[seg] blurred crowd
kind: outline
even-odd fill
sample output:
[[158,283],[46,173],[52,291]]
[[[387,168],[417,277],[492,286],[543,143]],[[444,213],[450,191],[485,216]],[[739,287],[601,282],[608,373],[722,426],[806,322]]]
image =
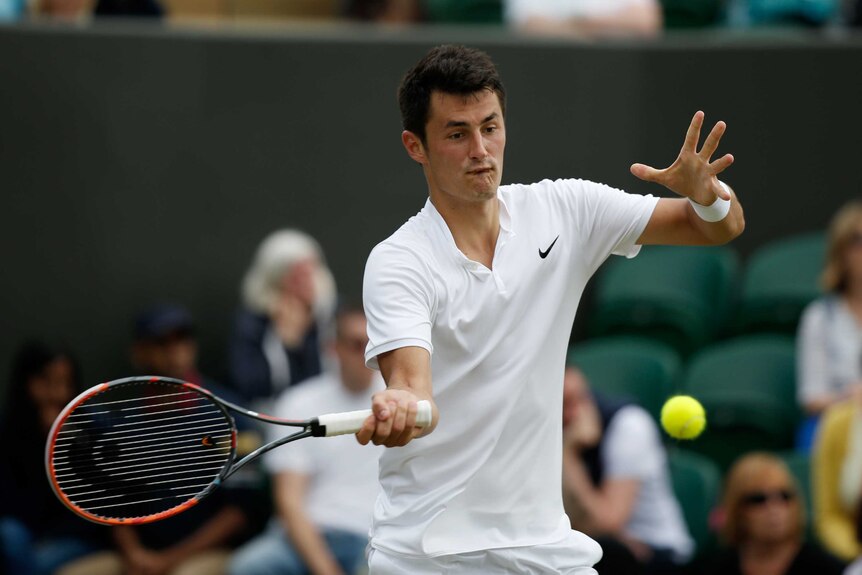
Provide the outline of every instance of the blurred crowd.
[[[821,295],[808,303],[795,325],[797,401],[801,416],[793,454],[730,444],[735,460],[726,466],[682,449],[661,433],[650,404],[610,392],[600,377],[588,377],[575,360],[565,370],[563,391],[563,501],[573,527],[601,541],[605,554],[597,568],[601,574],[862,574],[862,204],[856,201],[838,211],[826,236]],[[363,573],[366,539],[377,489],[377,448],[359,446],[352,436],[304,442],[270,452],[256,465],[249,465],[193,510],[151,525],[107,527],[89,523],[66,510],[52,492],[44,470],[44,444],[52,423],[63,407],[86,386],[73,350],[47,339],[23,342],[14,356],[0,416],[0,437],[15,439],[0,474],[0,573],[20,575],[57,573],[62,575],[351,574]],[[240,302],[228,343],[229,372],[221,382],[199,371],[197,337],[203,328],[180,302],[146,306],[129,321],[132,337],[128,358],[129,373],[169,376],[197,383],[230,401],[280,417],[303,418],[322,413],[366,408],[374,391],[385,386],[378,373],[365,367],[366,325],[362,305],[338,299],[336,284],[319,244],[302,231],[286,228],[264,238],[240,283]],[[240,455],[286,432],[238,418]],[[705,435],[722,433],[720,420]]]
[[386,24],[479,24],[511,28],[523,34],[584,38],[607,37],[647,37],[659,35],[663,30],[724,27],[738,28],[781,27],[819,28],[830,27],[852,27],[862,25],[862,0],[0,0],[0,20],[12,21],[48,17],[71,20],[117,16],[124,17],[167,18],[181,20],[354,21],[374,22]]

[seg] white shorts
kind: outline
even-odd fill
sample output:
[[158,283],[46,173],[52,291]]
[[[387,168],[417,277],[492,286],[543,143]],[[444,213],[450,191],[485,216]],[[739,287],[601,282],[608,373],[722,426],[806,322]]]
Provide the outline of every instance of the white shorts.
[[454,574],[508,575],[513,573],[525,575],[598,575],[592,566],[602,558],[602,550],[598,543],[580,532],[572,531],[566,539],[552,544],[485,550],[467,553],[432,557],[411,556],[370,548],[368,553],[369,575],[431,575]]

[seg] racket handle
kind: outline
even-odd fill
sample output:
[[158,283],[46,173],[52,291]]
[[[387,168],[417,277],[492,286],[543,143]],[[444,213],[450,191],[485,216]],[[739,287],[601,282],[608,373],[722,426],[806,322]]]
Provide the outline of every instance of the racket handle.
[[[339,435],[356,433],[361,429],[363,424],[368,417],[373,413],[371,409],[337,413],[322,415],[317,418],[319,426],[322,432],[320,435],[328,437]],[[415,426],[420,427],[427,427],[431,422],[432,416],[431,405],[429,401],[425,400],[417,401],[417,413]]]

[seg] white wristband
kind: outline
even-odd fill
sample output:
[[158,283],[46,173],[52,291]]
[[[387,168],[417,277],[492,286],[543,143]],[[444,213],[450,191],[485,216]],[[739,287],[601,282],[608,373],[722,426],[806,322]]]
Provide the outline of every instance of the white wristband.
[[[716,200],[709,206],[705,206],[694,201],[689,198],[689,201],[699,218],[707,222],[713,223],[723,220],[729,213],[731,204],[731,200],[727,200],[716,196]],[[723,182],[719,180],[719,183],[728,194],[732,194],[730,188]]]

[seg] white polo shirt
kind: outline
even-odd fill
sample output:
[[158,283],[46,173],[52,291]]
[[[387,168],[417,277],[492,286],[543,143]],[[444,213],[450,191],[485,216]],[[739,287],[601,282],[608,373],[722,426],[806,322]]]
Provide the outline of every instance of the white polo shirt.
[[370,341],[365,355],[368,366],[377,368],[376,355],[398,348],[417,345],[431,352],[433,394],[441,415],[437,429],[428,436],[383,453],[380,463],[381,490],[376,501],[371,546],[386,551],[410,555],[433,556],[557,542],[568,536],[570,528],[561,499],[562,385],[567,346],[577,306],[588,279],[611,252],[633,258],[640,249],[634,242],[641,235],[658,200],[651,196],[632,195],[603,185],[580,180],[547,180],[531,185],[509,185],[498,188],[501,228],[491,271],[458,251],[447,225],[430,201],[394,234],[374,248],[367,262],[364,281],[364,299]]

